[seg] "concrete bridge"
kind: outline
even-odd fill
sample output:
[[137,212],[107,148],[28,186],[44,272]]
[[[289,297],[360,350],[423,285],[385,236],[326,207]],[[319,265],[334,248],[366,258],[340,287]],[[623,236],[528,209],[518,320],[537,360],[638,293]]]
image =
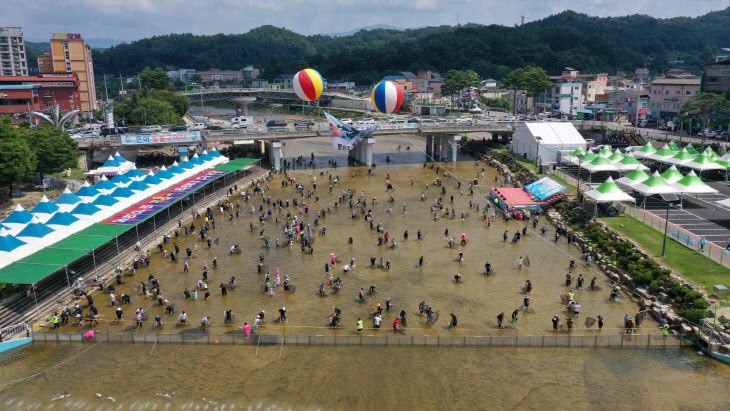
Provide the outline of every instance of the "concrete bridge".
[[[362,164],[371,165],[373,148],[378,136],[405,134],[426,137],[426,154],[438,159],[448,159],[452,161],[456,159],[456,147],[462,135],[473,133],[490,133],[494,139],[507,139],[522,122],[493,122],[480,124],[458,124],[452,123],[429,125],[406,124],[382,125],[370,135],[366,137],[349,152],[349,156]],[[310,128],[274,127],[265,130],[257,129],[250,130],[236,129],[202,132],[202,142],[213,141],[222,141],[228,144],[243,140],[260,141],[264,146],[270,162],[277,170],[281,168],[281,160],[284,156],[283,147],[286,140],[322,137],[330,135],[330,131],[324,123]],[[77,139],[79,148],[84,149],[118,147],[123,146],[121,135],[112,135]],[[156,144],[144,144],[145,147],[154,146],[187,145],[196,143],[183,140],[178,142],[167,142]],[[366,125],[355,128],[366,129]]]

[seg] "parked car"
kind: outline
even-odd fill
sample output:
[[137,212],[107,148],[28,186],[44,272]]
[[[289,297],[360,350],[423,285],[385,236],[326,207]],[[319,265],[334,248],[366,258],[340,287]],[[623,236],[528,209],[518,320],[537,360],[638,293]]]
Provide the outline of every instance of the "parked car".
[[183,125],[176,125],[174,126],[169,128],[169,132],[176,132],[187,131],[187,126]]
[[430,119],[424,119],[422,120],[421,121],[421,126],[430,126],[432,127],[437,125],[437,124],[436,120]]
[[240,116],[231,118],[231,128],[238,129],[243,129],[254,126],[254,121],[253,117],[249,116]]
[[96,130],[90,129],[86,129],[76,134],[72,135],[73,138],[86,138],[98,136],[100,135],[100,132]]
[[414,117],[410,119],[409,118],[408,123],[420,123],[421,119],[417,117]]
[[206,125],[206,130],[211,131],[218,131],[223,129],[221,126],[217,125],[210,124],[212,125]]
[[349,118],[340,119],[340,121],[344,124],[348,125],[352,125],[353,124],[353,120]]
[[78,126],[73,126],[66,129],[66,131],[72,134],[74,134],[79,133],[82,129],[82,127],[77,125]]
[[372,118],[364,118],[362,119],[357,121],[357,124],[360,125],[372,125],[376,124],[376,121]]
[[198,122],[193,125],[190,130],[193,131],[201,131],[205,129],[205,124],[201,122]]
[[455,122],[458,124],[470,124],[474,121],[473,120],[471,117],[467,116],[461,116],[457,118],[456,118]]
[[286,127],[287,125],[287,123],[280,123],[275,120],[270,120],[266,123],[266,127],[270,128],[275,127]]
[[315,121],[311,119],[303,119],[305,120],[300,120],[295,123],[294,126],[296,128],[307,128],[307,129],[312,127],[315,125]]
[[151,126],[146,126],[141,129],[142,132],[145,133],[155,133],[160,132],[162,131],[162,127],[158,125],[149,125]]

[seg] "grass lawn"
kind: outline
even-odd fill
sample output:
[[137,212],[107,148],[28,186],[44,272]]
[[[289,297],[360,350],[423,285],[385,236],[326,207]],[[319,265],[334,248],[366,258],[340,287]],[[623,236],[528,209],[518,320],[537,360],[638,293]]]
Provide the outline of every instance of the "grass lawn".
[[68,180],[74,180],[81,179],[85,178],[84,172],[85,171],[79,168],[72,168],[71,171],[70,176],[66,176],[66,174],[64,173],[60,173],[58,174],[61,179]]
[[670,237],[668,238],[666,251],[667,257],[661,257],[664,234],[651,228],[645,224],[631,217],[609,217],[599,219],[608,224],[612,229],[633,240],[659,262],[671,268],[692,283],[702,286],[709,292],[713,290],[712,286],[718,284],[730,284],[730,273],[727,268],[695,251],[680,244]]

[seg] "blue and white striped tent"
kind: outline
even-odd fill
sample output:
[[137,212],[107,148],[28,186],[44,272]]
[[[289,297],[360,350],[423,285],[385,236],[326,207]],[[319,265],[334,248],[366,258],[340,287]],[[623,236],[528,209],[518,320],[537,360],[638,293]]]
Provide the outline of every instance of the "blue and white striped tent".
[[18,203],[13,212],[1,223],[12,233],[16,233],[20,231],[27,224],[32,221],[33,217],[31,213],[26,210]]
[[40,220],[44,222],[59,210],[59,206],[58,206],[52,202],[44,195],[39,203],[32,209],[32,214],[38,216]]
[[76,195],[70,191],[67,186],[62,195],[57,199],[56,198],[55,204],[58,206],[60,211],[69,211],[74,208],[76,204],[77,204],[83,201]]

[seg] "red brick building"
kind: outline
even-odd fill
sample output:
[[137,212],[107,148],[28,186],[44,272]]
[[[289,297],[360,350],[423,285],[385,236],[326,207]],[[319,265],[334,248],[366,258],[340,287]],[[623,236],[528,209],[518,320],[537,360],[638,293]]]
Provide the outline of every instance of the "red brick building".
[[60,73],[58,74],[46,74],[39,76],[0,76],[0,115],[12,115],[17,118],[27,115],[29,111],[47,111],[57,103],[62,113],[80,108],[79,81],[76,73]]

